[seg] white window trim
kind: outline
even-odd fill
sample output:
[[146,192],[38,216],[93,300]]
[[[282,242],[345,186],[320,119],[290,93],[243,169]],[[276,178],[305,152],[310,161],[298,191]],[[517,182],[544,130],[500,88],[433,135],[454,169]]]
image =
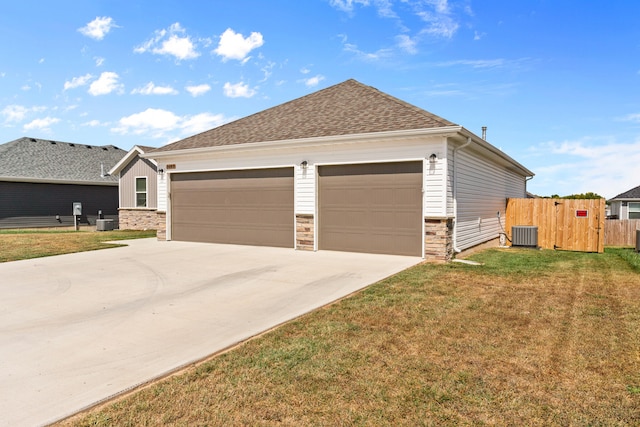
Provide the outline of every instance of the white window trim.
[[[146,176],[138,176],[134,177],[134,204],[136,208],[147,208],[149,204],[148,177]],[[138,206],[138,201],[137,196],[143,192],[137,190],[137,183],[138,179],[144,179],[145,184],[145,188],[144,193],[146,195],[145,200],[145,205],[143,206]]]

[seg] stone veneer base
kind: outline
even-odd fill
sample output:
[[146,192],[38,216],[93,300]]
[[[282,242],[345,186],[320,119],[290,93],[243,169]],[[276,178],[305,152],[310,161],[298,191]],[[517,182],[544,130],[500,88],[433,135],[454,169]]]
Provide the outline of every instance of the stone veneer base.
[[425,218],[425,234],[424,238],[425,252],[425,261],[438,263],[442,263],[451,261],[453,257],[453,220],[449,218],[443,219],[437,219]]

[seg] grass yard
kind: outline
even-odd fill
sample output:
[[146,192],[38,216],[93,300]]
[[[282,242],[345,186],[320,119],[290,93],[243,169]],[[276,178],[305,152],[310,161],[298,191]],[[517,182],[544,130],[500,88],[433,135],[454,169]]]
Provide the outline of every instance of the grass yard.
[[62,423],[75,426],[230,425],[376,425],[425,426],[489,425],[508,426],[533,425],[615,426],[640,425],[640,267],[637,254],[628,249],[609,249],[603,254],[525,250],[490,249],[471,257],[485,264],[477,267],[460,264],[420,265],[370,287],[356,295],[293,321],[205,362]]
[[86,251],[115,247],[121,245],[104,242],[112,241],[150,237],[156,237],[156,231],[107,231],[103,232],[87,231],[52,230],[34,230],[0,230],[0,262],[4,262]]

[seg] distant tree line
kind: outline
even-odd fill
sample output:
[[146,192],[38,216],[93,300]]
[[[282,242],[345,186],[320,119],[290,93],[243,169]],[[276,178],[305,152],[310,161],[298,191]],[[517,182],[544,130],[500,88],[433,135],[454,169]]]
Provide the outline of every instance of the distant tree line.
[[596,193],[592,192],[588,192],[586,193],[569,195],[567,196],[560,196],[556,194],[552,195],[550,197],[546,197],[544,198],[561,199],[601,199],[605,198],[601,196]]

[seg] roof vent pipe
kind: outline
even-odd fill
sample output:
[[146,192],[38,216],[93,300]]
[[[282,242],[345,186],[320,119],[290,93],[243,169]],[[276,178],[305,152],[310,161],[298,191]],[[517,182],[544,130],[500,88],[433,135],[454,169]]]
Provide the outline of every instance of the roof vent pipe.
[[487,126],[482,126],[482,139],[486,141],[486,136]]

